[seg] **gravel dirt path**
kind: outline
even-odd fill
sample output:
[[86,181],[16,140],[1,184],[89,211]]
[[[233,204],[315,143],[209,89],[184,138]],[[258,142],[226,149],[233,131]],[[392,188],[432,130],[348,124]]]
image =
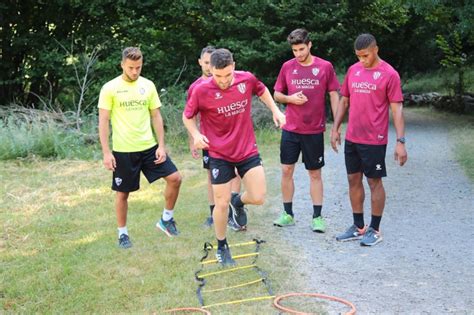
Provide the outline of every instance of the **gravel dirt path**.
[[[474,229],[474,186],[454,159],[453,147],[448,135],[449,126],[436,119],[424,117],[420,114],[408,111],[406,117],[408,163],[403,167],[397,166],[393,160],[394,130],[390,130],[390,141],[387,151],[387,162],[388,176],[384,181],[387,197],[385,211],[381,225],[384,241],[371,248],[361,247],[357,241],[342,243],[335,241],[335,235],[345,230],[352,222],[343,152],[336,154],[327,145],[326,154],[326,165],[323,170],[324,186],[324,199],[323,213],[329,226],[325,234],[312,233],[309,226],[312,212],[308,189],[308,177],[303,165],[298,164],[295,174],[296,191],[294,201],[296,226],[284,228],[273,228],[273,236],[294,249],[300,256],[292,261],[293,274],[301,275],[299,288],[305,292],[318,292],[341,297],[352,301],[358,310],[357,314],[474,314]],[[370,223],[370,191],[366,185],[365,222]],[[328,309],[330,315],[338,312]],[[271,198],[280,205],[278,198]]]

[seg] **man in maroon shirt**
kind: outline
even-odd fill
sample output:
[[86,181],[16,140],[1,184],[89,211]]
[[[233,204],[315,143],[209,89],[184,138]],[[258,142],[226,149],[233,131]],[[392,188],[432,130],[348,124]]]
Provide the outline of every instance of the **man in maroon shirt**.
[[310,194],[313,206],[313,214],[311,222],[311,227],[313,231],[321,233],[325,232],[326,226],[322,216],[323,186],[321,175],[321,170],[324,165],[324,134],[326,121],[325,108],[325,95],[329,94],[332,112],[334,116],[339,98],[338,94],[339,84],[335,72],[331,63],[321,58],[311,55],[311,43],[308,32],[304,29],[296,29],[289,34],[288,41],[295,57],[283,64],[274,87],[274,96],[276,101],[287,104],[285,115],[287,120],[282,132],[280,148],[280,156],[282,172],[281,187],[284,211],[273,224],[281,227],[294,225],[293,201],[294,189],[293,173],[300,154],[310,177]]
[[[227,49],[217,49],[211,56],[211,67],[212,79],[196,86],[187,103],[183,116],[183,122],[193,138],[195,147],[199,149],[208,149],[210,162],[211,179],[215,202],[213,215],[215,230],[218,246],[216,258],[223,266],[235,265],[226,241],[226,226],[230,202],[235,219],[240,226],[244,226],[247,220],[243,204],[263,205],[266,192],[266,185],[263,167],[257,148],[251,115],[251,103],[253,95],[257,95],[268,108],[272,111],[274,123],[281,128],[285,123],[285,116],[277,107],[268,89],[251,72],[236,71],[232,55]],[[235,167],[241,177],[246,190],[243,194],[238,194],[231,197],[231,179],[235,177]],[[205,134],[201,133],[197,127],[194,118],[199,112],[201,116],[201,123],[205,123]]]
[[[385,192],[382,180],[386,175],[385,160],[386,148],[388,140],[389,107],[392,111],[397,140],[394,157],[402,167],[407,160],[407,153],[405,148],[404,125],[404,119],[402,109],[403,96],[401,91],[400,78],[396,70],[378,56],[378,48],[375,38],[370,34],[362,34],[357,37],[354,46],[356,56],[360,60],[349,68],[341,89],[342,98],[339,104],[333,127],[331,131],[331,144],[334,150],[338,152],[337,145],[341,143],[339,128],[347,109],[349,108],[349,116],[344,149],[346,169],[348,174],[350,200],[353,212],[354,224],[345,232],[335,237],[339,241],[345,241],[361,239],[360,246],[373,246],[383,240],[379,227],[385,204]],[[364,187],[362,181],[364,174],[367,178],[371,193],[371,206],[372,214],[370,226],[367,228],[364,224],[363,205],[365,197]]]
[[[192,83],[188,89],[187,94],[187,100],[190,96],[195,87],[205,81],[210,79],[212,75],[210,71],[210,55],[215,51],[215,47],[211,46],[207,46],[202,49],[198,62],[201,68],[202,75]],[[206,218],[204,226],[208,227],[212,227],[213,223],[213,210],[215,206],[211,182],[211,175],[209,167],[209,154],[207,150],[202,150],[203,168],[207,170],[208,174],[208,199],[210,211],[210,216]],[[189,138],[189,145],[192,157],[197,160],[200,156],[198,151],[194,146],[194,142],[190,134],[188,134]],[[232,186],[231,190],[234,194],[240,192],[240,177],[236,176],[232,181]],[[237,224],[230,215],[228,221],[228,226],[234,230],[237,231],[245,230],[246,226],[242,227]],[[200,129],[201,133],[205,134],[205,126],[201,124]]]

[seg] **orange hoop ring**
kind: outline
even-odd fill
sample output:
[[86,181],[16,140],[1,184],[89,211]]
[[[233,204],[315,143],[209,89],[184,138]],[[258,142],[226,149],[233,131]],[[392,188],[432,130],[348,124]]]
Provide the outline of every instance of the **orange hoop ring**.
[[341,298],[336,297],[323,294],[313,293],[290,293],[288,294],[280,295],[275,298],[273,303],[276,308],[282,311],[292,314],[303,315],[307,315],[311,313],[306,313],[302,312],[280,305],[279,302],[283,299],[295,296],[302,296],[315,297],[332,301],[335,301],[345,305],[352,309],[344,315],[352,315],[356,314],[356,309],[354,305],[350,302]]
[[209,315],[212,313],[207,310],[200,308],[190,307],[186,307],[184,308],[178,308],[166,310],[164,311],[165,313],[178,312],[200,312]]

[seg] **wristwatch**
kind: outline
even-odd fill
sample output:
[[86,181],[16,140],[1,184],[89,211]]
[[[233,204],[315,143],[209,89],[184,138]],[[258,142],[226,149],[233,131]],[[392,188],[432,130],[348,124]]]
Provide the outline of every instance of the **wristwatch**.
[[397,139],[397,142],[399,142],[403,144],[407,143],[406,142],[406,141],[405,137],[401,137]]

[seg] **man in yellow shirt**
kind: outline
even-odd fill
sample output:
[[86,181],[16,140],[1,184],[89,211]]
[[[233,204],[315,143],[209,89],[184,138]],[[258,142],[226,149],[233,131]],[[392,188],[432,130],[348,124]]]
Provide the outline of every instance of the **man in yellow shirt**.
[[[123,50],[121,66],[123,71],[121,75],[106,83],[101,89],[98,106],[99,110],[99,134],[103,155],[103,164],[109,170],[113,171],[112,190],[116,191],[115,205],[119,234],[119,247],[128,248],[132,246],[126,225],[129,193],[138,190],[140,186],[140,172],[142,172],[150,184],[161,177],[167,182],[164,194],[165,204],[163,215],[155,225],[170,237],[178,234],[173,216],[173,211],[179,192],[181,177],[176,167],[166,153],[165,146],[163,122],[160,112],[161,103],[155,85],[150,81],[140,76],[143,63],[143,55],[138,47],[128,47]],[[112,126],[112,152],[109,147],[109,125],[110,121]]]

